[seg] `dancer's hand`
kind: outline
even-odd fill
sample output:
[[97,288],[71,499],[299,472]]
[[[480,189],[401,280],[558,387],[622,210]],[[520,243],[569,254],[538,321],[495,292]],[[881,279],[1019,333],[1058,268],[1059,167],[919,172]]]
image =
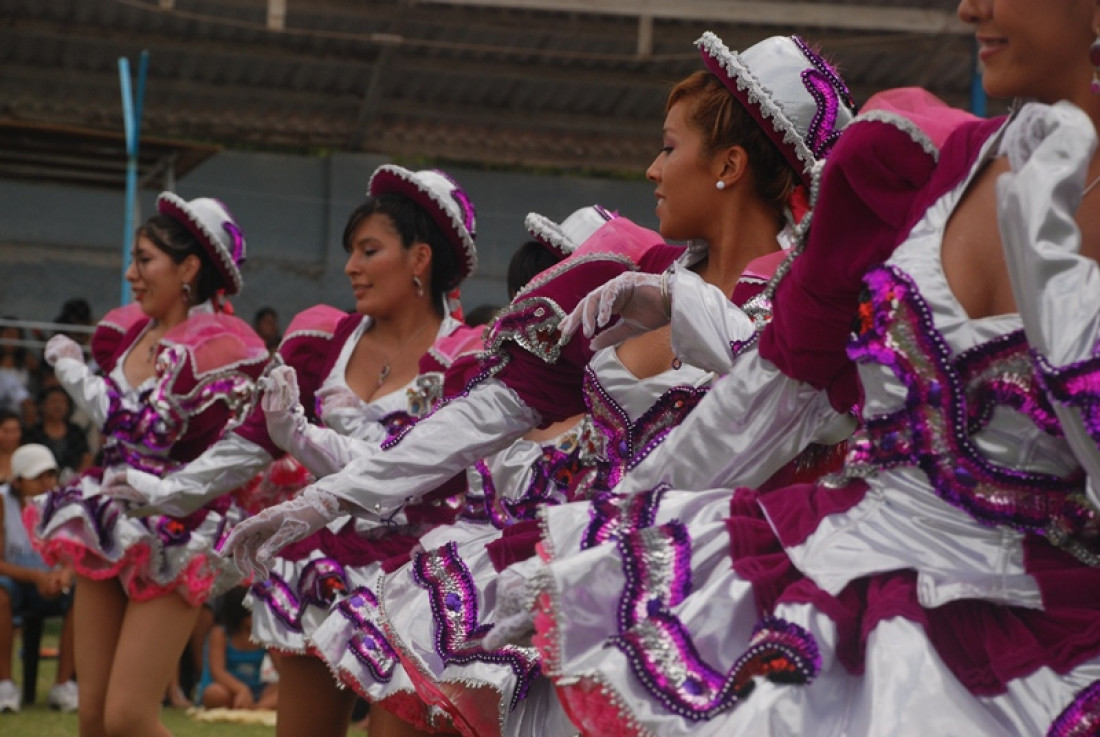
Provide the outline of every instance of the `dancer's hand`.
[[290,366],[283,365],[272,369],[268,375],[260,379],[260,385],[263,390],[261,401],[261,406],[266,414],[291,411],[299,404],[300,395],[296,371]]
[[[100,488],[100,492],[115,499],[129,502],[144,507],[154,504],[164,496],[161,488],[165,482],[160,478],[152,474],[135,469],[128,469],[120,471],[106,473]],[[153,513],[153,509],[146,513]]]
[[337,497],[314,486],[309,486],[289,501],[267,509],[235,526],[221,550],[222,557],[231,558],[242,575],[255,581],[267,579],[270,562],[276,553],[284,547],[307,537],[345,513]]
[[296,371],[290,366],[280,366],[275,368],[259,382],[263,391],[260,404],[264,412],[268,432],[275,444],[285,450],[289,450],[295,434],[304,430],[308,423],[301,403]]
[[50,338],[46,345],[44,352],[44,357],[46,361],[51,367],[56,366],[57,362],[62,359],[71,359],[84,364],[84,355],[80,346],[73,340],[67,336],[59,334]]
[[628,272],[619,275],[589,293],[561,323],[560,328],[564,339],[571,337],[581,327],[586,337],[592,338],[598,330],[607,326],[615,314],[621,318],[616,324],[604,330],[592,340],[591,345],[594,350],[619,344],[629,338],[668,325],[671,317],[667,274],[653,274],[641,272]]

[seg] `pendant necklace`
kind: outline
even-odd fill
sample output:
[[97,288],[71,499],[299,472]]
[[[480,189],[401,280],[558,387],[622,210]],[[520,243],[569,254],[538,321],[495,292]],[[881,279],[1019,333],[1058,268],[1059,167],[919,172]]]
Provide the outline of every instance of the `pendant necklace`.
[[415,338],[424,331],[428,324],[425,324],[402,342],[395,352],[390,357],[387,361],[383,363],[380,369],[377,385],[380,386],[384,383],[391,373],[391,367],[393,362],[401,353],[408,344]]

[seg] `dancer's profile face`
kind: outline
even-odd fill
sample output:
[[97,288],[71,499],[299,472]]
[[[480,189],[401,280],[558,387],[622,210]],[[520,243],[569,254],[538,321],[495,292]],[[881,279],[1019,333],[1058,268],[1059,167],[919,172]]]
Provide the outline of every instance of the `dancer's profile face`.
[[357,227],[349,240],[345,272],[349,279],[356,304],[356,310],[361,314],[381,317],[393,314],[406,304],[406,300],[417,297],[414,282],[413,254],[415,247],[406,250],[391,218],[384,213],[375,213],[365,218]]
[[717,178],[712,166],[712,157],[704,152],[702,132],[689,120],[692,100],[684,97],[669,109],[662,133],[662,148],[646,172],[647,179],[655,184],[656,214],[660,223],[660,232],[667,240],[686,241],[705,237],[706,224],[713,218],[712,206]]
[[974,27],[982,70],[983,86],[989,95],[999,98],[1025,97],[1051,103],[1061,99],[1073,99],[1087,92],[1092,73],[1088,50],[1100,24],[1100,4],[1095,0],[1056,0],[1050,3],[1033,0],[960,0],[957,10],[959,18]]
[[178,264],[163,250],[155,245],[146,235],[138,238],[133,250],[131,261],[125,276],[130,285],[134,300],[140,304],[143,313],[155,320],[163,322],[173,317],[186,316],[189,304],[184,299],[184,284],[194,281],[199,265],[198,256],[190,255]]

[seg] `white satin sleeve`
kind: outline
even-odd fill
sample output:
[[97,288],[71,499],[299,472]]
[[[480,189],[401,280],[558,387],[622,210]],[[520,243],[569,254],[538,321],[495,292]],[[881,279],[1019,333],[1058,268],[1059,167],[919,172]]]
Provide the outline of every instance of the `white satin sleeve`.
[[702,490],[718,487],[759,486],[806,447],[813,442],[833,444],[847,437],[855,428],[855,419],[832,409],[826,393],[787,376],[760,355],[754,347],[740,354],[727,375],[719,379],[699,404],[652,453],[628,474],[616,490],[619,494],[645,491],[664,483],[675,489]]
[[729,372],[733,362],[732,344],[748,341],[755,335],[754,322],[717,287],[704,281],[700,276],[689,269],[674,265],[669,274],[669,292],[671,296],[671,343],[674,354],[684,363],[722,375]]
[[174,516],[184,516],[197,510],[216,498],[247,483],[274,461],[272,457],[260,446],[231,431],[187,465],[165,477],[153,505],[161,512]]
[[56,378],[72,399],[75,406],[83,411],[94,423],[96,427],[102,428],[106,422],[110,404],[107,381],[102,377],[95,374],[84,362],[69,358],[60,358],[53,368]]
[[378,431],[370,433],[370,437],[355,437],[344,435],[331,428],[319,426],[306,421],[303,414],[300,422],[295,422],[289,432],[268,423],[269,434],[273,442],[296,459],[317,478],[336,473],[386,438],[386,432],[382,423],[374,423]]
[[349,513],[373,519],[385,518],[406,504],[415,501],[478,460],[506,448],[540,422],[538,413],[523,402],[516,393],[498,380],[490,379],[479,384],[468,394],[446,404],[416,424],[399,441],[385,447],[363,443],[362,452],[340,472],[319,479],[314,486],[341,499]]
[[1032,114],[1030,130],[1021,133],[1023,147],[1032,149],[1029,157],[1018,170],[1002,175],[998,181],[998,222],[1013,292],[1030,346],[1039,356],[1041,370],[1053,396],[1053,405],[1072,450],[1087,472],[1089,497],[1093,504],[1100,504],[1096,486],[1100,481],[1100,416],[1094,408],[1096,397],[1074,396],[1075,390],[1060,378],[1069,372],[1100,375],[1100,265],[1081,253],[1082,235],[1074,217],[1082,203],[1082,194],[1091,156],[1097,145],[1097,134],[1088,116],[1067,101],[1047,108],[1040,117]]

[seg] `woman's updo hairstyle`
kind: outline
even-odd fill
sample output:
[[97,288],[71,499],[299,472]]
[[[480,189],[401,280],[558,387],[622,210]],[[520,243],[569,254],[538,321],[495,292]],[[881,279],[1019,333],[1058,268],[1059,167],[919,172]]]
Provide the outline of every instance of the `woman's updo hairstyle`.
[[741,103],[733,97],[721,80],[708,71],[699,70],[675,85],[666,101],[666,114],[677,102],[685,101],[689,107],[687,118],[702,133],[704,153],[709,155],[733,146],[741,146],[746,151],[757,195],[772,207],[781,222],[790,198],[800,180],[795,171]]

